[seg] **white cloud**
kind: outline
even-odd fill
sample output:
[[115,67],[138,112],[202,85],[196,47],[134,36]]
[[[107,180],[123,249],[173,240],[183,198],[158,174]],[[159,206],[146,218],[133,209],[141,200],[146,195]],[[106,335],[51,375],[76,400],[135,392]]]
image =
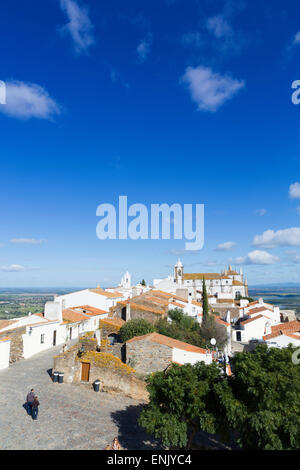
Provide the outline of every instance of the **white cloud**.
[[139,59],[140,62],[144,62],[147,58],[151,50],[152,40],[152,35],[150,32],[147,37],[143,40],[140,43],[137,48],[137,52]]
[[259,209],[255,211],[258,215],[263,216],[267,213],[267,210],[265,209]]
[[231,241],[230,241],[228,242],[227,242],[220,244],[216,247],[215,251],[227,251],[231,249],[235,246],[236,246],[236,243]]
[[298,31],[294,37],[293,41],[293,45],[296,45],[300,43],[300,31]]
[[268,230],[264,232],[260,235],[256,235],[252,243],[253,246],[259,246],[267,248],[273,248],[279,246],[300,246],[300,227],[294,227],[290,228],[276,231],[272,230]]
[[24,119],[32,118],[51,119],[53,116],[61,113],[61,108],[49,95],[47,91],[42,87],[36,84],[17,81],[8,81],[6,84],[6,104],[1,106],[0,107],[0,111],[9,116]]
[[25,238],[14,238],[10,240],[11,243],[18,244],[30,244],[34,245],[41,244],[47,242],[47,240],[43,239]]
[[222,106],[225,102],[229,100],[241,89],[245,86],[245,82],[236,80],[227,75],[223,76],[217,73],[214,73],[210,68],[199,66],[195,68],[191,67],[187,68],[184,75],[181,80],[184,83],[188,86],[193,101],[197,103],[198,107],[198,110],[203,110],[211,112],[216,112],[220,106]]
[[295,199],[300,199],[300,184],[299,182],[295,182],[295,183],[290,185],[289,190],[289,194],[290,198]]
[[269,253],[265,251],[256,250],[251,252],[246,256],[237,258],[235,261],[236,264],[251,265],[271,265],[276,263],[279,259],[278,257],[274,256]]
[[206,26],[209,31],[213,33],[216,38],[218,39],[230,36],[232,36],[232,29],[228,22],[221,16],[223,15],[218,15],[207,19]]
[[0,266],[0,271],[5,272],[20,272],[25,270],[24,266],[19,265],[15,264],[13,264],[9,266]]
[[61,32],[67,32],[70,34],[74,44],[75,51],[80,54],[86,51],[95,41],[93,34],[93,25],[90,20],[87,8],[85,6],[81,6],[74,0],[60,0],[60,4],[61,8],[67,16],[69,21],[66,25],[61,28]]

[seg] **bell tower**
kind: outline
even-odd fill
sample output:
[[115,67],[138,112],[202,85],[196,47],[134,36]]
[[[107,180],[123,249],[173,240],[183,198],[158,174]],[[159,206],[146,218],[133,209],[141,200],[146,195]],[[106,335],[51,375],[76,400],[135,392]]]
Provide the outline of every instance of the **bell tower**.
[[182,285],[183,279],[183,265],[180,259],[179,258],[174,268],[174,274],[175,282],[179,284],[180,285]]

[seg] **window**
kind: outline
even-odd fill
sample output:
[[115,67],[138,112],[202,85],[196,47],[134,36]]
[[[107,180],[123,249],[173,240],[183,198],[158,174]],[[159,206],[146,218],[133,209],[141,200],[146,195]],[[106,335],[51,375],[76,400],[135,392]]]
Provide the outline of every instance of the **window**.
[[45,335],[43,333],[41,336],[41,344],[44,344]]

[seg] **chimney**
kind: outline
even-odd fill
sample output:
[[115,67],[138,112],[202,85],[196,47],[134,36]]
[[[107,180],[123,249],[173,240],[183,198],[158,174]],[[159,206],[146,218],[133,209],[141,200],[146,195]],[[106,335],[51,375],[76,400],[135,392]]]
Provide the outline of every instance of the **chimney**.
[[46,302],[44,309],[44,318],[51,321],[58,321],[62,322],[62,307],[60,303],[59,302],[49,301],[50,302]]

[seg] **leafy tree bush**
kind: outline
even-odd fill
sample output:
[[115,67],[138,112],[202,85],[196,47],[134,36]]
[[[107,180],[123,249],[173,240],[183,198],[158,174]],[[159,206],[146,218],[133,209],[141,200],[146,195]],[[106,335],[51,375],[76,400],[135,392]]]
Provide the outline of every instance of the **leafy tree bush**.
[[141,336],[155,331],[155,329],[154,325],[143,319],[134,319],[126,322],[121,328],[119,333],[122,342],[125,342],[131,339],[136,336]]
[[162,440],[163,445],[167,446],[190,447],[196,432],[201,429],[210,433],[214,433],[221,429],[219,408],[217,392],[217,387],[222,385],[222,379],[219,366],[215,364],[207,366],[203,363],[198,363],[193,366],[189,364],[181,366],[175,364],[165,372],[158,372],[147,379],[150,402],[145,407],[140,416],[139,423],[149,433]]
[[221,325],[216,322],[214,316],[206,316],[208,317],[203,317],[203,321],[200,327],[200,334],[203,339],[207,344],[211,344],[210,343],[211,338],[215,338],[217,347],[221,349],[226,345],[227,339],[227,332],[225,327]]
[[247,352],[238,354],[232,360],[234,375],[229,381],[233,396],[223,402],[229,422],[239,433],[238,441],[243,449],[278,450],[294,450],[300,448],[300,365],[293,364],[292,355],[296,349],[292,347],[280,349],[274,348],[269,348],[265,345],[260,345],[251,353]]
[[169,312],[169,317],[172,319],[172,323],[170,323],[165,319],[160,319],[155,325],[156,331],[161,334],[196,346],[201,347],[205,347],[206,344],[200,334],[200,328],[198,322],[193,318],[183,313],[182,309],[174,309]]
[[292,355],[296,349],[292,347],[281,349],[271,348],[264,345],[257,347],[255,351],[236,354],[232,360],[233,375],[229,377],[222,375],[220,367],[216,364],[206,365],[202,363],[181,366],[173,365],[165,372],[158,372],[147,379],[150,402],[143,409],[139,422],[148,432],[161,439],[165,446],[190,447],[196,432],[200,430],[210,433],[217,433],[225,443],[233,435],[237,435],[237,442],[242,449],[273,450],[296,450],[300,448],[300,366],[292,363]]

